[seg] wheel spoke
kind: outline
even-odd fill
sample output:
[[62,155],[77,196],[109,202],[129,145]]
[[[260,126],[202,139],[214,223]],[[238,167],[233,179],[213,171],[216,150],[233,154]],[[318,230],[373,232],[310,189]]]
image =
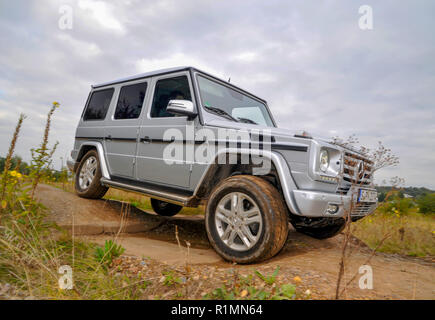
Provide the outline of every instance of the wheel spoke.
[[245,225],[241,227],[241,231],[251,242],[255,242],[256,240],[256,236],[254,236],[249,228]]
[[221,237],[222,240],[227,240],[229,237],[232,230],[231,231],[231,227],[232,226],[228,225],[225,230]]
[[219,205],[218,208],[218,212],[225,216],[229,218],[234,216],[232,211],[225,208],[224,205]]
[[248,237],[240,230],[238,230],[237,233],[239,237],[243,242],[248,249],[251,247],[251,242],[249,238],[248,240]]
[[238,196],[238,195],[239,194],[235,193],[232,195],[231,204],[231,211],[232,215],[235,215],[237,213],[238,199],[239,201]]
[[227,242],[228,245],[231,246],[234,244],[234,240],[237,234],[237,232],[233,230],[230,230],[230,232]]
[[248,218],[245,218],[244,223],[245,221],[245,225],[249,225],[253,223],[261,223],[261,218],[260,214],[256,215],[255,215]]
[[246,218],[248,218],[252,216],[259,215],[260,215],[260,210],[256,207],[254,207],[245,211],[243,211],[242,215]]
[[216,213],[216,218],[220,219],[220,220],[229,225],[232,224],[230,220],[229,221],[228,217],[219,212]]

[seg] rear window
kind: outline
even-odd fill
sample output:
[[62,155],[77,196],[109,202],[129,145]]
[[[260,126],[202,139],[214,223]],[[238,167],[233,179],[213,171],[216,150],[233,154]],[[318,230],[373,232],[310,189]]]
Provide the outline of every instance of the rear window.
[[114,90],[112,87],[111,89],[107,89],[93,92],[90,98],[87,108],[83,117],[83,120],[104,120],[112,98]]
[[125,86],[122,87],[119,96],[114,116],[115,119],[134,119],[138,118],[141,112],[142,107],[147,87],[147,83],[146,82]]

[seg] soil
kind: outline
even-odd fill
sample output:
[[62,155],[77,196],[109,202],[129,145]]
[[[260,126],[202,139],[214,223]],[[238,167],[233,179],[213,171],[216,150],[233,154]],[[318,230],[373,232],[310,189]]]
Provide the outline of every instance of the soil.
[[[299,233],[291,228],[284,248],[277,256],[259,264],[237,265],[224,261],[210,246],[206,235],[203,216],[189,216],[161,217],[149,212],[145,212],[122,202],[107,200],[91,200],[80,198],[76,195],[51,186],[42,185],[37,188],[37,197],[48,209],[48,218],[71,232],[77,237],[98,243],[116,237],[118,242],[126,249],[127,260],[140,265],[144,259],[150,259],[159,263],[175,267],[184,265],[187,259],[190,266],[200,274],[202,289],[209,287],[218,287],[217,281],[225,279],[234,269],[240,274],[251,274],[255,269],[264,274],[271,274],[278,265],[280,269],[278,278],[280,282],[294,282],[294,277],[299,277],[298,286],[302,291],[310,289],[312,299],[330,299],[334,297],[343,238],[342,234],[326,240],[317,240]],[[360,289],[358,283],[362,274],[358,274],[360,266],[365,264],[372,255],[372,250],[354,237],[351,244],[351,254],[346,266],[345,283],[356,273],[356,279],[349,286],[342,298],[349,299],[435,299],[435,261],[431,259],[421,259],[389,254],[375,253],[368,264],[373,269],[373,289]],[[190,246],[188,255],[186,246]]]

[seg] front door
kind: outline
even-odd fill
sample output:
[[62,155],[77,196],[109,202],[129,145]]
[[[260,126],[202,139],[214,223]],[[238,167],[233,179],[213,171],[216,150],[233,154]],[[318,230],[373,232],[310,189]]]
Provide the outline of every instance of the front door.
[[[190,121],[184,116],[176,116],[165,111],[170,99],[192,100],[193,94],[190,77],[188,72],[180,72],[175,74],[161,76],[152,78],[152,84],[153,96],[149,101],[147,116],[143,117],[143,121],[139,129],[139,140],[137,152],[137,176],[139,180],[157,183],[164,185],[188,189],[190,176],[191,162],[187,161],[185,153],[180,160],[172,163],[168,163],[165,158],[165,150],[171,142],[163,140],[166,130],[176,130],[181,133],[183,140],[186,140],[186,125],[193,125],[197,119]],[[183,146],[183,153],[185,150],[183,141],[178,141],[177,143]]]
[[144,104],[148,85],[148,81],[141,80],[120,86],[119,91],[118,99],[113,111],[106,123],[105,134],[105,141],[106,159],[107,159],[111,176],[127,178],[133,179],[138,135],[142,108]]

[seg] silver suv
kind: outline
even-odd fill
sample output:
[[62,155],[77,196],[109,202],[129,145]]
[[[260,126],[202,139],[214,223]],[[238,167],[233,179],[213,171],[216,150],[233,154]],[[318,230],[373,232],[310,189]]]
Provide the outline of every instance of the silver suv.
[[152,72],[92,86],[90,93],[76,131],[74,148],[68,166],[75,174],[75,188],[78,196],[95,199],[103,197],[109,187],[136,192],[150,197],[153,210],[161,216],[174,216],[183,206],[194,207],[202,204],[206,205],[205,224],[210,243],[223,258],[239,263],[250,263],[267,259],[277,254],[283,247],[288,235],[288,221],[298,231],[320,239],[332,237],[342,230],[349,212],[353,222],[373,212],[377,204],[377,192],[372,187],[372,162],[354,151],[323,140],[277,128],[266,101],[228,82],[192,67],[181,67]]

